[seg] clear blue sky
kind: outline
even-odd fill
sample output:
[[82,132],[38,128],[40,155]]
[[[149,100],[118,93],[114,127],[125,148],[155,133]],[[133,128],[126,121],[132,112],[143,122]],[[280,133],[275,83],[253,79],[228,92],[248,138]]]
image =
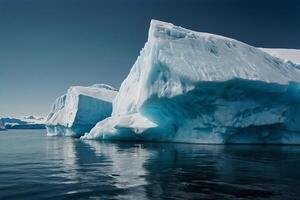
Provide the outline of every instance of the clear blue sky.
[[280,1],[270,0],[176,0],[61,0],[0,0],[0,116],[18,116],[30,114],[41,115],[46,115],[54,99],[66,92],[67,88],[72,85],[90,85],[96,83],[105,83],[118,87],[127,75],[145,42],[150,21],[152,18],[170,22],[193,30],[214,33],[234,38],[256,46],[265,47],[300,48],[300,0],[284,0]]

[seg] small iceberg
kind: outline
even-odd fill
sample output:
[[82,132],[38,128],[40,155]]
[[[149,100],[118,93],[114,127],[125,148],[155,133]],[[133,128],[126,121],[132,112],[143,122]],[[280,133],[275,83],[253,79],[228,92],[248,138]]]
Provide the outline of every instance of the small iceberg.
[[117,90],[110,86],[103,84],[97,84],[89,87],[77,86],[70,87],[66,94],[56,99],[49,114],[47,118],[46,125],[48,136],[68,136],[79,137],[85,133],[90,131],[94,127],[96,123],[110,116],[112,112],[112,102],[115,97],[117,93]]

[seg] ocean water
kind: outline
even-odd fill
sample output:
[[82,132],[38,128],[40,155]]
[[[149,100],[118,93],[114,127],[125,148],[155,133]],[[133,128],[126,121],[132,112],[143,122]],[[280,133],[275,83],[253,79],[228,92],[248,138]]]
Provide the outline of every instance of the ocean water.
[[244,145],[204,145],[161,143],[132,143],[88,141],[82,141],[78,139],[59,137],[46,137],[46,130],[10,130],[0,132],[0,199],[120,199],[231,199],[300,199],[300,146],[266,146]]

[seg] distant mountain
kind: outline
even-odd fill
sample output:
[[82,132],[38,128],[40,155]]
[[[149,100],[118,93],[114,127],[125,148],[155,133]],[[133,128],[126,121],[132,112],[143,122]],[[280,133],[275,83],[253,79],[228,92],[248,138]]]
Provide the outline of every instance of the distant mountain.
[[19,118],[5,117],[7,118],[0,118],[0,130],[1,128],[1,122],[4,129],[45,129],[45,118],[43,117],[38,117],[31,115],[29,116],[27,116]]

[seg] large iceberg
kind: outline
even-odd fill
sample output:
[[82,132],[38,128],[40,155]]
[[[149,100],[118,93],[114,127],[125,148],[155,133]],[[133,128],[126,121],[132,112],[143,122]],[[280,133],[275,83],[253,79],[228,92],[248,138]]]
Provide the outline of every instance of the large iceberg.
[[49,114],[48,115],[46,125],[47,131],[49,136],[57,135],[78,137],[91,130],[91,128],[95,126],[96,123],[110,116],[112,112],[112,102],[115,97],[117,93],[117,90],[108,85],[102,84],[97,84],[90,87],[76,86],[70,87],[66,94],[56,99]]
[[236,40],[212,34],[195,32],[164,22],[152,20],[150,27],[147,41],[138,58],[127,77],[123,82],[114,102],[112,116],[100,122],[88,133],[84,135],[82,139],[166,141],[196,143],[215,143],[222,144],[226,143],[277,144],[300,144],[300,84],[300,65],[273,56],[259,49]]

